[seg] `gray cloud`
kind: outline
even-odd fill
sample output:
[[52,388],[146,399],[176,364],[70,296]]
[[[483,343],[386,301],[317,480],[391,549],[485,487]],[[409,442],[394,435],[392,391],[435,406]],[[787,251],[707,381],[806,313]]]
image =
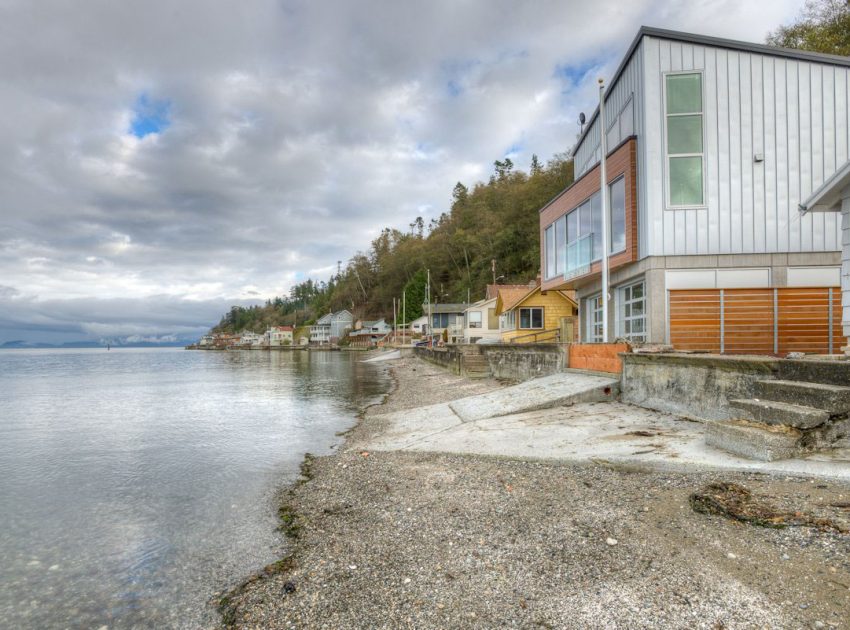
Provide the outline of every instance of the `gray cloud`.
[[[406,227],[417,215],[434,216],[447,209],[453,182],[486,179],[492,161],[513,148],[515,162],[524,167],[534,152],[545,158],[569,148],[575,140],[577,112],[593,109],[596,75],[609,76],[640,23],[757,41],[796,12],[798,1],[743,3],[730,0],[606,2],[435,1],[430,3],[273,1],[85,2],[5,0],[0,7],[0,277],[0,340],[58,334],[101,335],[106,328],[128,335],[163,335],[208,327],[232,302],[280,295],[311,271],[327,269],[368,245],[382,226]],[[168,104],[168,128],[139,139],[129,133],[134,105],[141,96]]]

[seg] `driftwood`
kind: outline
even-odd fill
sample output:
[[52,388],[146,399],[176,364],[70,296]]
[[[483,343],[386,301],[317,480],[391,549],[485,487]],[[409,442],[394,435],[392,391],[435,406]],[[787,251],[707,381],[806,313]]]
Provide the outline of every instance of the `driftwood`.
[[717,482],[706,485],[701,491],[692,494],[688,499],[693,510],[700,513],[718,515],[738,521],[764,527],[780,529],[793,526],[812,527],[824,531],[831,531],[848,534],[848,529],[827,518],[820,518],[804,512],[793,512],[779,510],[763,499],[757,498],[746,488],[738,484],[727,482]]

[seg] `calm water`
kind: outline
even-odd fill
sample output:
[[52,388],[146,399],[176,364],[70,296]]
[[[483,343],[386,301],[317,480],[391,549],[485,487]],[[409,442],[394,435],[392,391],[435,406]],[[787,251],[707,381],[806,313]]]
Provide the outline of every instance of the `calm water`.
[[210,602],[211,596],[280,556],[284,542],[276,532],[275,491],[295,478],[304,452],[325,453],[340,441],[334,434],[351,426],[358,407],[377,399],[390,385],[382,367],[360,363],[361,355],[341,353],[267,352],[216,352],[120,349],[116,350],[0,351],[0,626],[14,628],[54,628],[205,627],[218,621]]

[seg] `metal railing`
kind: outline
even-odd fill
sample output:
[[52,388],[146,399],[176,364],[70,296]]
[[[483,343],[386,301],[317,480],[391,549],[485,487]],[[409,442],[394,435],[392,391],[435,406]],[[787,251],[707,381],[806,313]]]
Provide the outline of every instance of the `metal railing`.
[[559,342],[561,333],[560,328],[552,329],[538,331],[518,336],[510,339],[510,344],[521,343],[539,343],[546,342],[555,343]]

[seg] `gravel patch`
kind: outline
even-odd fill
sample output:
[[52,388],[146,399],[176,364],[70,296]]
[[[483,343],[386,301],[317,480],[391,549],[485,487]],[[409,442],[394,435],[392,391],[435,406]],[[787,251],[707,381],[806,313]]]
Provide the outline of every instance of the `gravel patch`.
[[229,596],[227,621],[239,628],[738,628],[847,628],[850,617],[850,536],[808,527],[769,529],[692,511],[687,498],[708,482],[735,482],[777,505],[835,519],[850,518],[843,505],[850,500],[849,486],[810,479],[736,473],[669,473],[599,465],[580,465],[433,453],[363,451],[370,436],[381,432],[374,415],[481,393],[500,386],[496,381],[466,381],[412,358],[393,364],[397,387],[381,407],[368,410],[340,454],[310,460],[308,478],[289,492],[285,501],[299,523],[291,557]]

